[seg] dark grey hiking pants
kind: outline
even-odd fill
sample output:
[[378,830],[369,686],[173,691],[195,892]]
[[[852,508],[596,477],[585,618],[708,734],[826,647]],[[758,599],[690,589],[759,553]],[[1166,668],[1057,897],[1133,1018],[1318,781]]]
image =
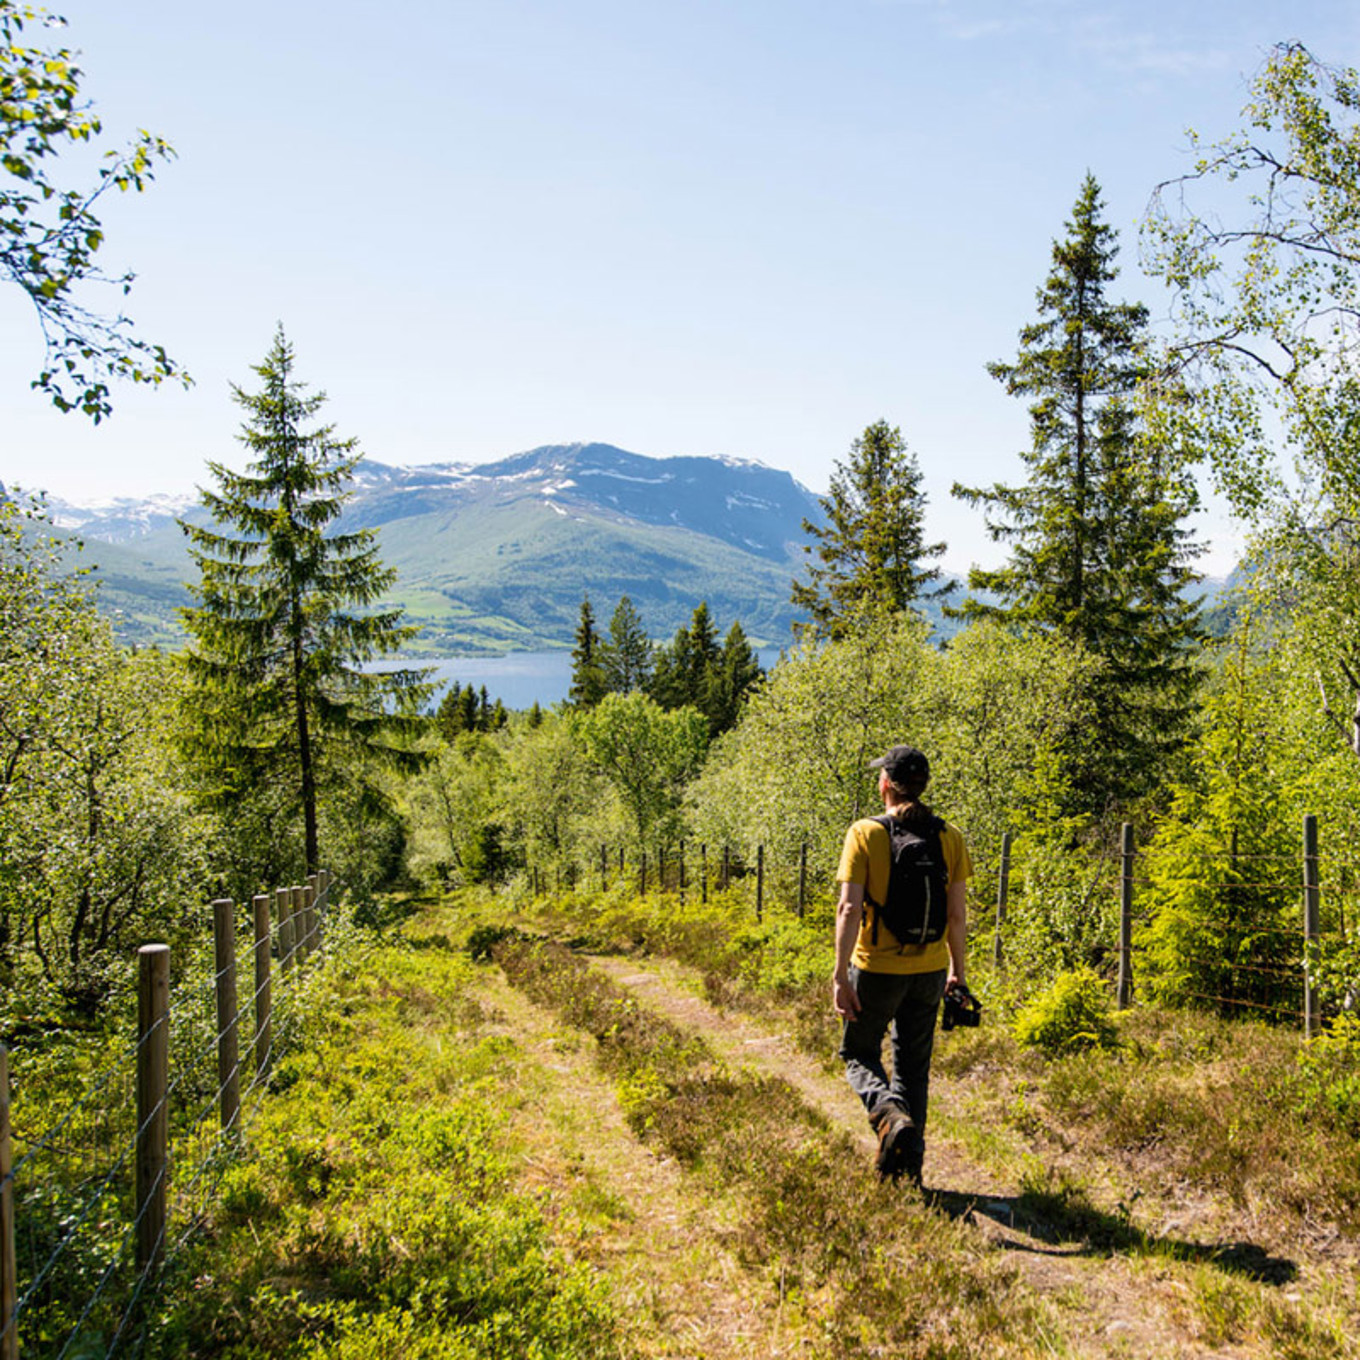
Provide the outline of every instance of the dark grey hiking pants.
[[[947,970],[905,975],[867,972],[851,966],[848,975],[862,1008],[859,1017],[845,1021],[840,1052],[851,1087],[860,1098],[872,1120],[885,1102],[893,1099],[906,1108],[919,1131],[926,1127],[929,1074],[937,1013],[947,979]],[[891,1030],[893,1074],[889,1081],[882,1059],[883,1038]]]

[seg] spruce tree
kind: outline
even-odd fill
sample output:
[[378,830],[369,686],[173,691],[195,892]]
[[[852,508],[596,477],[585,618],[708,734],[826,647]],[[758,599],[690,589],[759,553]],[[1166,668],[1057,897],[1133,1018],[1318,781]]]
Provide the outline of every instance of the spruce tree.
[[436,710],[436,725],[444,740],[451,743],[464,728],[465,723],[462,708],[463,691],[460,682],[454,681],[447,690]]
[[705,711],[707,687],[720,655],[715,628],[707,604],[704,600],[694,610],[689,624],[678,629],[671,643],[658,649],[650,689],[651,696],[664,708],[673,709],[688,705]]
[[688,626],[681,625],[670,643],[660,646],[655,653],[654,666],[647,692],[661,707],[670,710],[694,703],[691,693],[690,680],[693,671],[692,658],[693,649]]
[[1197,497],[1186,459],[1152,432],[1139,415],[1142,391],[1150,375],[1146,351],[1147,309],[1140,304],[1110,301],[1105,290],[1116,278],[1117,233],[1101,219],[1100,186],[1087,174],[1064,238],[1053,245],[1051,271],[1037,295],[1039,319],[1022,329],[1017,360],[988,365],[1010,394],[1030,397],[1032,444],[1021,456],[1029,473],[1025,484],[971,488],[955,485],[954,494],[986,509],[989,536],[1010,545],[1010,560],[999,569],[970,571],[969,588],[992,595],[996,603],[970,596],[958,613],[1057,632],[1084,645],[1103,665],[1092,686],[1097,719],[1075,772],[1082,798],[1090,809],[1143,793],[1184,730],[1195,682],[1191,651],[1198,636],[1197,608],[1185,595],[1197,551],[1185,523]]
[[827,496],[819,499],[827,521],[823,526],[804,519],[803,528],[816,541],[803,547],[809,559],[807,580],[793,582],[791,602],[811,615],[810,629],[819,636],[837,636],[852,626],[851,619],[862,610],[891,613],[912,607],[919,598],[938,592],[939,567],[925,567],[921,563],[944,552],[945,543],[925,543],[924,516],[926,501],[919,467],[898,428],[879,420],[852,442],[847,460],[837,462]]
[[608,689],[612,692],[626,693],[647,688],[654,662],[654,649],[636,609],[628,596],[620,598],[610,622],[609,640],[604,649],[604,665]]
[[710,736],[715,737],[735,726],[747,694],[763,677],[764,673],[740,623],[734,621],[708,681],[705,710],[710,724]]
[[459,711],[460,731],[475,732],[479,729],[479,706],[477,693],[470,683],[462,692],[459,699]]
[[702,710],[707,711],[708,692],[720,658],[720,649],[717,639],[717,631],[706,601],[701,601],[692,615],[688,631],[690,644],[687,659],[687,671],[684,682],[687,701]]
[[569,702],[578,708],[594,708],[608,691],[603,661],[603,645],[595,626],[594,615],[588,597],[583,597],[572,657],[572,678],[568,696]]
[[359,458],[354,440],[337,440],[333,426],[311,423],[326,400],[294,377],[294,353],[280,326],[265,361],[254,368],[262,387],[254,393],[232,385],[233,398],[247,413],[239,438],[252,456],[245,473],[208,463],[218,489],[201,491],[201,501],[213,518],[212,528],[181,521],[201,577],[191,588],[199,603],[182,611],[191,642],[184,659],[194,686],[191,751],[205,768],[219,798],[231,803],[271,779],[289,784],[303,816],[305,869],[319,868],[317,799],[319,780],[327,761],[343,759],[361,777],[362,758],[375,753],[407,767],[420,763],[403,740],[415,732],[414,706],[429,695],[423,672],[403,669],[369,672],[362,664],[395,651],[418,631],[401,621],[401,610],[376,607],[396,575],[381,563],[373,531],[335,532]]

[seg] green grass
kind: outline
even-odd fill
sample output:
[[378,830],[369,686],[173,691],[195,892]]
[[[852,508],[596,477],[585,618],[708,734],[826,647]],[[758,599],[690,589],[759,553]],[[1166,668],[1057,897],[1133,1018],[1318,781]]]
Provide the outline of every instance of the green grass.
[[456,1357],[552,1356],[567,1359],[623,1354],[607,1282],[562,1254],[535,1199],[517,1186],[505,1099],[518,1062],[516,1047],[469,996],[472,963],[444,949],[394,944],[355,960],[311,1032],[312,1043],[283,1063],[243,1156],[225,1176],[220,1202],[192,1251],[176,1265],[150,1332],[150,1357]]
[[558,944],[507,939],[493,953],[515,985],[596,1039],[600,1063],[615,1079],[618,1096],[637,1135],[676,1159],[715,1193],[731,1198],[734,1237],[746,1267],[820,1329],[827,1354],[849,1356],[953,1357],[1031,1355],[1042,1333],[1042,1309],[1000,1260],[979,1256],[961,1225],[931,1210],[916,1191],[879,1184],[856,1147],[781,1079],[730,1069],[700,1040],[639,1004],[632,996]]
[[[989,977],[984,968],[973,983],[989,1002],[984,1026],[941,1038],[935,1072],[950,1094],[936,1103],[936,1128],[1019,1191],[1012,1200],[1015,1225],[1086,1256],[1119,1258],[1162,1299],[1171,1280],[1175,1332],[1208,1346],[1237,1346],[1254,1355],[1360,1355],[1354,1283],[1317,1244],[1318,1231],[1354,1236],[1360,1215],[1360,1147],[1353,1135],[1353,1110],[1328,1097],[1332,1065],[1304,1060],[1302,1037],[1290,1030],[1184,1012],[1141,1007],[1116,1017],[1115,1047],[1051,1055],[1019,1047],[1009,1019],[1035,989],[1016,977]],[[830,921],[800,924],[785,915],[755,927],[745,900],[716,899],[706,906],[656,894],[641,902],[620,891],[524,905],[536,927],[589,948],[668,956],[693,968],[713,1003],[786,1021],[809,1053],[832,1063],[837,1032],[823,980],[830,967]],[[750,1185],[756,1210],[745,1231],[777,1255],[799,1235],[818,1236],[823,1186],[848,1194],[836,1171],[814,1156],[815,1175],[797,1172],[812,1135],[793,1148],[780,1141],[799,1121],[764,1090],[752,1109],[734,1095],[725,1074],[705,1057],[695,1078],[671,1081],[652,1068],[619,1080],[641,1132],[703,1173]],[[727,1160],[717,1141],[724,1123],[738,1130],[732,1143],[782,1149],[745,1162]],[[802,1260],[803,1278],[848,1280],[826,1263]],[[786,1233],[779,1213],[770,1211],[765,1186],[782,1187],[775,1200],[799,1227]],[[759,1112],[777,1110],[773,1143]],[[1025,1311],[1034,1336],[1044,1332],[1039,1313]],[[559,979],[580,977],[556,962],[552,974]],[[1187,1193],[1194,1205],[1188,1224],[1180,1225]],[[932,1250],[949,1256],[950,1245],[932,1237]],[[859,1319],[862,1335],[874,1334],[876,1323]]]

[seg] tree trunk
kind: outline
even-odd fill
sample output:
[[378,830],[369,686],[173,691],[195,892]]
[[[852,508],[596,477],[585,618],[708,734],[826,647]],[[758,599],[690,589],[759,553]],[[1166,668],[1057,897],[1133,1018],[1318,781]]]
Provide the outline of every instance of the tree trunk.
[[302,681],[303,661],[301,636],[294,634],[293,643],[295,705],[300,769],[301,794],[303,806],[305,847],[305,871],[309,874],[316,872],[319,868],[315,779],[306,704]]

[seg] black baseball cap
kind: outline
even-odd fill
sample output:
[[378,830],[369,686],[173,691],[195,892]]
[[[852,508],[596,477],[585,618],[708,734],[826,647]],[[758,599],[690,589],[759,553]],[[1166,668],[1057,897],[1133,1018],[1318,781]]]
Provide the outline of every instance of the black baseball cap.
[[907,745],[898,745],[891,748],[882,756],[869,762],[869,767],[884,770],[893,784],[903,788],[915,785],[924,788],[930,777],[930,767],[926,756],[917,748]]

